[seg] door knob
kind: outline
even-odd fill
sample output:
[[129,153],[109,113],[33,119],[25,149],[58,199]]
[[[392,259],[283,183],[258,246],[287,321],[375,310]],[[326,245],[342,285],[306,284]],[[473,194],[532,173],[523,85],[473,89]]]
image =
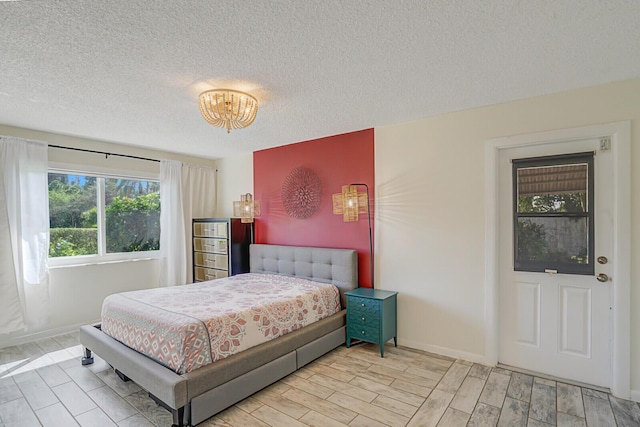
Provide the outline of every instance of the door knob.
[[599,275],[598,273],[597,280],[600,282],[605,282],[609,281],[609,277],[608,275],[604,273],[600,273]]

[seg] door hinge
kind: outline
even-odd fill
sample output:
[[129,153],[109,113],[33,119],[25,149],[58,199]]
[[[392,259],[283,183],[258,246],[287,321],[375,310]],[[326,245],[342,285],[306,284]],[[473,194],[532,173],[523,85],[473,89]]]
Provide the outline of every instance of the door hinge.
[[600,138],[600,151],[606,151],[610,149],[611,142],[611,138],[610,137]]

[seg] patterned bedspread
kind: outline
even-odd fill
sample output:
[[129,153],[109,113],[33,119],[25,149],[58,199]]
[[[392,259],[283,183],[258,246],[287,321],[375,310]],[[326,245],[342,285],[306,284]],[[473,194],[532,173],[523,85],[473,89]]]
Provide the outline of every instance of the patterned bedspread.
[[152,358],[180,374],[192,371],[200,367],[290,332],[340,311],[339,291],[335,286],[297,278],[266,274],[249,273],[221,279],[188,285],[128,292],[111,295],[104,300],[102,311],[102,331],[128,346]]

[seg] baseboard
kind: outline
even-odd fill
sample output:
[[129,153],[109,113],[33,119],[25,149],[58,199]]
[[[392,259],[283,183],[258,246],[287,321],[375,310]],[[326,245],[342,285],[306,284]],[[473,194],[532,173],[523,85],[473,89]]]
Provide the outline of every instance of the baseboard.
[[59,328],[49,329],[44,331],[40,331],[32,333],[28,333],[21,335],[4,339],[0,339],[0,348],[20,345],[39,340],[45,339],[78,331],[81,325],[96,323],[96,320],[91,322],[86,322],[58,327]]
[[398,341],[403,346],[436,354],[463,360],[470,362],[486,365],[486,355],[467,352],[455,349],[433,345],[426,344],[400,338]]
[[640,402],[640,390],[631,390],[630,393],[630,399],[636,402]]

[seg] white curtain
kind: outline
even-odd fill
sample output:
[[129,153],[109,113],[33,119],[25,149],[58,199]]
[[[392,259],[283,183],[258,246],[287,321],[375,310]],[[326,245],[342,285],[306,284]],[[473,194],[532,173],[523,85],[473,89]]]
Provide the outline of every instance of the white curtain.
[[185,221],[183,205],[182,182],[182,163],[175,161],[162,160],[160,164],[160,203],[161,207],[160,224],[161,233],[160,238],[160,286],[185,285],[187,278],[186,237],[183,225]]
[[192,241],[192,218],[209,218],[214,216],[217,208],[216,175],[215,170],[207,167],[184,165],[182,169],[184,205],[185,223],[185,234],[187,241],[187,283],[193,283],[193,269],[191,268],[193,260]]
[[4,334],[20,330],[26,330],[46,325],[49,317],[49,275],[47,266],[49,242],[48,171],[47,144],[17,138],[0,136],[0,238],[0,333]]
[[191,219],[198,217],[210,217],[215,214],[216,202],[215,170],[204,167],[183,165],[179,162],[162,160],[160,167],[160,176],[161,226],[160,249],[161,264],[160,269],[160,286],[182,285],[193,281],[192,270]]

